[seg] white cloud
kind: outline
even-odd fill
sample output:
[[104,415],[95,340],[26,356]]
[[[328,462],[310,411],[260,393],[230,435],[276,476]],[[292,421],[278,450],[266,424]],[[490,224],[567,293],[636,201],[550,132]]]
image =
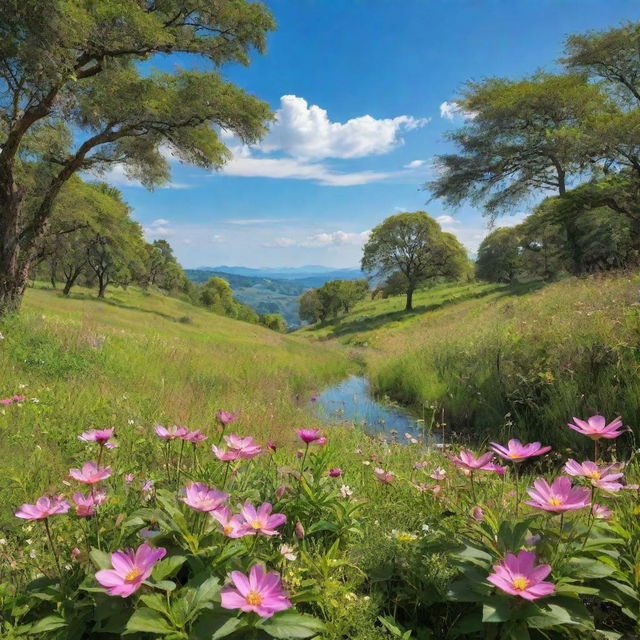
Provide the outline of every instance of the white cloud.
[[155,220],[151,223],[151,226],[165,226],[171,223],[167,220],[162,218],[160,218]]
[[440,117],[450,120],[453,120],[455,116],[460,113],[460,107],[454,102],[445,101],[440,104]]
[[439,224],[444,225],[459,224],[459,221],[458,221],[451,216],[449,215],[444,214],[444,215],[437,216],[435,219]]
[[214,234],[212,237],[212,241],[215,243],[221,243],[225,241],[224,237],[222,235],[218,234]]
[[377,171],[364,171],[345,173],[339,173],[322,163],[310,162],[293,158],[276,158],[254,157],[244,150],[239,152],[237,148],[233,149],[234,157],[222,168],[221,173],[232,176],[245,177],[284,178],[303,180],[311,180],[326,186],[350,186],[367,184],[402,175],[402,172],[396,171],[381,172]]
[[264,152],[281,151],[294,157],[311,159],[338,158],[355,158],[387,153],[404,142],[399,134],[424,126],[430,119],[403,115],[392,118],[377,119],[369,115],[364,115],[343,122],[331,122],[326,111],[317,105],[309,105],[304,98],[293,95],[281,96],[280,107],[276,112],[276,120],[260,147]]
[[[118,163],[113,165],[106,171],[94,174],[91,177],[103,180],[117,187],[143,187],[142,183],[138,180],[129,177],[123,164]],[[163,189],[190,189],[191,185],[181,183],[169,182],[159,187]]]
[[414,160],[403,166],[406,169],[413,169],[418,168],[424,165],[427,161],[425,160]]
[[359,232],[345,232],[341,230],[331,232],[319,232],[298,240],[288,237],[280,237],[268,242],[262,244],[263,247],[276,248],[297,247],[316,248],[320,248],[342,246],[361,246],[366,242],[370,235],[370,230]]

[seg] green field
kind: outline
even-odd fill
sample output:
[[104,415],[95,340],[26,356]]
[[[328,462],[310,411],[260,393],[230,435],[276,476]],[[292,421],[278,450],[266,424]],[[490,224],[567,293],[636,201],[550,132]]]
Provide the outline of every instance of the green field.
[[325,325],[305,328],[300,334],[319,339],[336,338],[345,345],[362,346],[374,390],[414,409],[420,414],[443,416],[449,428],[477,438],[518,435],[566,446],[573,442],[564,426],[569,417],[601,413],[612,418],[622,414],[636,430],[640,399],[638,336],[640,332],[640,275],[628,274],[563,280],[552,284],[530,283],[511,286],[476,284],[437,287],[416,294],[416,311],[404,314],[402,297],[368,301],[357,306],[352,313]]

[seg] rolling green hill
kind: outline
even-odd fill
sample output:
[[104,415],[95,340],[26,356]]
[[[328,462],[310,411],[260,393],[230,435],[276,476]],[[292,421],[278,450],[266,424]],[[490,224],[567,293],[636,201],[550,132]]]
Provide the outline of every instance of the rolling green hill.
[[563,426],[571,415],[623,415],[633,423],[640,410],[640,382],[636,373],[640,364],[640,275],[636,273],[563,280],[554,284],[530,283],[513,286],[478,284],[438,287],[420,292],[415,297],[416,310],[408,314],[403,311],[404,299],[400,297],[362,302],[353,312],[325,325],[307,327],[299,333],[313,339],[335,338],[345,344],[362,347],[374,390],[431,417],[444,415],[450,429],[469,431],[480,437],[516,434],[533,439],[545,439],[556,444],[566,444],[573,439]]

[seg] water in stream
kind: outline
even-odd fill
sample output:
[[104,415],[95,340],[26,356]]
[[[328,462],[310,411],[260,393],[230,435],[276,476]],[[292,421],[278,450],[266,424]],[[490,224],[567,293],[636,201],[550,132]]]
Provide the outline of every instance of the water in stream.
[[369,382],[366,377],[353,375],[326,389],[316,396],[314,406],[315,410],[326,423],[342,423],[350,425],[356,424],[370,433],[379,434],[389,434],[393,431],[397,432],[397,438],[401,441],[411,441],[404,434],[409,434],[414,438],[418,438],[423,432],[423,423],[404,409],[391,405],[381,403],[373,397],[370,388]]

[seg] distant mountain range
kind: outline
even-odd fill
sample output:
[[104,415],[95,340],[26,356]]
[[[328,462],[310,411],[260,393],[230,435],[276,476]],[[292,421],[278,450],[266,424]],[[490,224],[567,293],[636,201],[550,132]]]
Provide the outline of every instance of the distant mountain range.
[[366,277],[358,268],[337,269],[323,266],[309,265],[311,266],[255,269],[256,268],[222,266],[216,267],[203,267],[196,269],[184,269],[187,275],[193,282],[202,283],[215,276],[221,277],[229,282],[237,300],[252,307],[257,313],[279,313],[284,316],[289,327],[294,328],[303,324],[298,315],[298,299],[305,291],[322,286],[326,282],[337,279],[344,280],[356,279]]

